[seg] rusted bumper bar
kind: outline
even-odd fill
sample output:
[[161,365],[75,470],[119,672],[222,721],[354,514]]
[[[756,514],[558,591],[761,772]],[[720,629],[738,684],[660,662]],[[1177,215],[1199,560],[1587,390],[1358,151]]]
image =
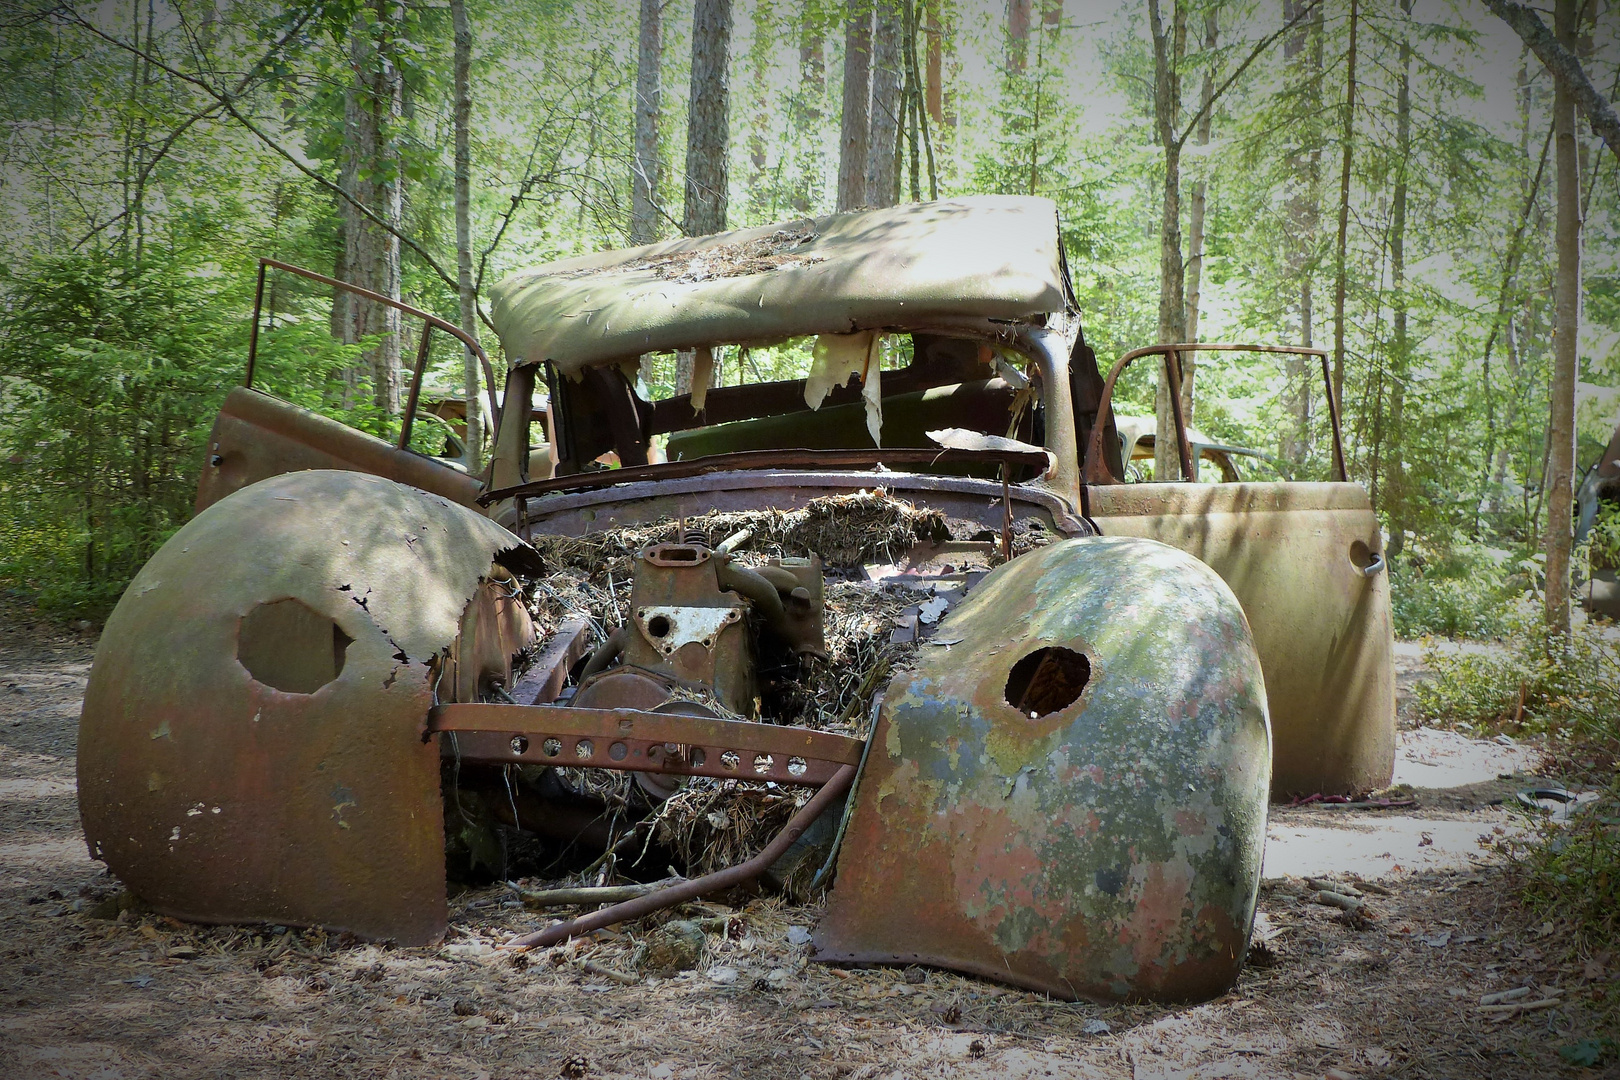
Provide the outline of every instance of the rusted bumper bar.
[[602,710],[559,706],[465,703],[436,706],[429,714],[428,732],[449,734],[440,752],[466,760],[611,769],[810,785],[828,784],[841,766],[859,763],[863,740],[804,728],[625,709]]

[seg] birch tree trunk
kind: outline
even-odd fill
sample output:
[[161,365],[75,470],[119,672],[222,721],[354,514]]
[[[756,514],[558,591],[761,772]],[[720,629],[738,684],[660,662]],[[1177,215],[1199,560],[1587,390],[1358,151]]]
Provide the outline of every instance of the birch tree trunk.
[[660,177],[658,146],[658,127],[661,111],[661,79],[662,45],[661,9],[663,0],[641,0],[640,6],[636,92],[630,241],[634,246],[656,241],[660,230],[657,199]]
[[[1167,35],[1161,18],[1159,0],[1149,0],[1150,25],[1153,42],[1155,79],[1154,86],[1155,126],[1164,154],[1164,175],[1161,206],[1160,245],[1161,280],[1157,331],[1160,344],[1185,341],[1186,323],[1180,218],[1180,144],[1177,131],[1180,118],[1180,80],[1177,67],[1185,54],[1185,10],[1180,0],[1173,0],[1172,25]],[[1156,396],[1155,481],[1181,480],[1174,421],[1168,383],[1161,366]]]
[[901,76],[901,20],[898,0],[876,0],[871,57],[871,87],[868,153],[866,171],[866,204],[875,207],[893,206],[898,198],[898,161]]
[[1385,500],[1390,537],[1387,551],[1389,558],[1398,558],[1403,549],[1408,513],[1404,459],[1404,406],[1409,373],[1408,302],[1405,290],[1405,246],[1408,205],[1408,170],[1411,148],[1411,100],[1410,85],[1411,49],[1406,22],[1411,17],[1411,0],[1400,0],[1402,16],[1396,107],[1396,157],[1389,240],[1391,270],[1392,346],[1388,364],[1391,381],[1388,440],[1388,468]]
[[[470,86],[472,36],[466,10],[466,0],[450,0],[454,38],[453,83],[454,166],[453,195],[457,254],[457,272],[461,328],[476,340],[478,336],[477,300],[473,280],[470,215],[470,125],[472,101]],[[464,466],[470,474],[477,474],[482,464],[483,427],[480,365],[472,349],[463,349],[463,373],[466,419]]]
[[[1186,341],[1198,341],[1201,297],[1201,276],[1204,253],[1207,180],[1201,176],[1193,186],[1190,203],[1188,256],[1186,272]],[[1205,71],[1200,94],[1201,118],[1194,138],[1198,146],[1207,146],[1211,139],[1214,85],[1213,61]],[[1182,403],[1183,413],[1189,426],[1193,423],[1196,354],[1188,353],[1182,359]],[[1218,11],[1212,7],[1205,15],[1204,51],[1212,53],[1218,42]]]
[[683,233],[692,237],[724,231],[727,220],[727,156],[729,137],[729,50],[732,21],[731,0],[696,0],[694,12]]
[[[403,78],[392,57],[404,9],[394,0],[374,0],[357,14],[351,28],[349,59],[352,79],[345,96],[346,135],[344,172],[352,197],[397,231],[403,219],[402,165],[392,136],[403,109]],[[344,342],[351,344],[375,335],[379,343],[364,355],[371,374],[373,402],[389,414],[399,413],[400,317],[398,310],[345,293]],[[350,282],[396,300],[401,296],[400,245],[396,234],[380,227],[345,201],[344,214],[345,262]]]
[[[1580,297],[1580,187],[1575,129],[1575,98],[1568,80],[1557,77],[1553,110],[1557,191],[1556,244],[1557,264],[1555,284],[1556,324],[1550,400],[1548,469],[1544,480],[1547,496],[1545,623],[1551,631],[1566,635],[1570,632],[1570,559],[1572,542],[1573,490],[1575,447],[1575,393]],[[1576,0],[1555,0],[1555,30],[1559,43],[1569,50],[1575,45]]]
[[841,212],[856,209],[865,203],[867,195],[867,170],[871,131],[870,112],[871,80],[872,12],[868,0],[848,0],[846,21],[837,199],[837,210]]

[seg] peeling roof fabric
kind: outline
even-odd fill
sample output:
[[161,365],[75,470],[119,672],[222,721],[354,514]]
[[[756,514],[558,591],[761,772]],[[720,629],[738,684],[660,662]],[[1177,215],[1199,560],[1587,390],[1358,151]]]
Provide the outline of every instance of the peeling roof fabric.
[[978,319],[1022,320],[1071,308],[1054,202],[1036,197],[978,196],[842,214],[561,260],[513,275],[493,287],[493,324],[514,366],[551,361],[565,374],[608,360],[708,343],[764,341],[800,335]]

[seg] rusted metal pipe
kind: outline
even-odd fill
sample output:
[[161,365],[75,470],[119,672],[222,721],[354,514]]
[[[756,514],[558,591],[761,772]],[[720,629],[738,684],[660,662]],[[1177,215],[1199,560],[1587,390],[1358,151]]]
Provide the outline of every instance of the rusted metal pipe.
[[259,261],[259,288],[256,294],[250,338],[246,380],[244,385],[251,388],[256,358],[257,330],[260,313],[265,268],[279,269],[334,288],[367,298],[423,320],[427,325],[445,332],[458,339],[479,358],[484,373],[491,416],[497,430],[500,411],[496,395],[493,369],[484,350],[471,336],[457,326],[430,313],[373,291],[300,267],[262,256]]
[[1324,351],[1321,355],[1321,363],[1333,434],[1333,454],[1338,481],[1347,482],[1347,472],[1342,439],[1340,411],[1331,374],[1327,355]]
[[1182,401],[1182,369],[1179,350],[1172,348],[1165,353],[1165,360],[1170,386],[1170,403],[1176,431],[1176,445],[1181,471],[1181,479],[1185,481],[1196,481],[1197,477],[1190,446]]
[[419,345],[397,447],[402,450],[408,449],[429,351],[430,337],[433,327],[429,324],[425,324],[420,338]]
[[254,374],[261,308],[266,274],[266,262],[261,258],[258,268],[252,321],[250,327],[249,351],[244,385],[251,388]]
[[525,949],[548,946],[620,922],[629,921],[692,899],[751,881],[765,872],[832,803],[847,792],[857,774],[856,766],[846,764],[798,811],[775,839],[756,856],[738,865],[638,897],[512,940],[500,947],[507,949]]
[[629,639],[629,628],[621,626],[610,633],[601,645],[590,655],[580,673],[580,681],[604,669],[622,653]]

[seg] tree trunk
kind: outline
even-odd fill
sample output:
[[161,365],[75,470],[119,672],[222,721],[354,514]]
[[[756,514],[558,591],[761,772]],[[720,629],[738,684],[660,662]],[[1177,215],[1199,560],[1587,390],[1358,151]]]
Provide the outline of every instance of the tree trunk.
[[[1557,188],[1555,303],[1557,312],[1550,400],[1548,469],[1544,479],[1547,501],[1545,620],[1550,631],[1567,635],[1570,629],[1570,560],[1572,541],[1573,483],[1575,450],[1575,391],[1580,300],[1580,188],[1575,130],[1575,98],[1567,78],[1557,77],[1553,110]],[[1555,0],[1555,33],[1565,49],[1574,47],[1577,0]]]
[[1350,0],[1346,85],[1346,97],[1341,136],[1342,149],[1339,204],[1335,256],[1334,347],[1332,373],[1332,392],[1335,399],[1342,402],[1345,365],[1345,308],[1347,288],[1347,252],[1348,222],[1353,143],[1356,84],[1357,40],[1359,17],[1359,0]]
[[819,129],[823,114],[822,104],[826,91],[824,41],[821,24],[811,13],[801,13],[799,54],[800,70],[799,86],[792,100],[790,112],[796,147],[791,204],[795,213],[805,215],[810,213],[820,189],[817,179],[822,174],[822,160],[813,134]]
[[1400,556],[1408,523],[1408,506],[1404,460],[1404,401],[1409,374],[1408,303],[1405,291],[1405,244],[1407,225],[1408,180],[1407,175],[1411,149],[1411,117],[1410,84],[1411,50],[1406,22],[1411,17],[1411,0],[1401,0],[1402,22],[1396,102],[1396,155],[1389,238],[1393,343],[1388,362],[1390,373],[1389,446],[1385,503],[1390,537],[1387,554],[1392,559]]
[[1031,16],[1031,0],[1008,0],[1007,9],[1007,68],[1012,73],[1021,73],[1026,69]]
[[753,11],[753,29],[749,51],[749,82],[747,112],[749,116],[747,144],[749,165],[747,181],[749,215],[752,220],[776,220],[776,184],[767,168],[769,135],[777,120],[772,106],[770,81],[774,58],[775,36],[775,16],[773,0],[756,0]]
[[636,91],[630,241],[633,245],[649,244],[658,238],[660,217],[657,201],[660,180],[658,130],[661,108],[661,82],[662,40],[661,13],[663,0],[641,0]]
[[926,39],[926,88],[925,93],[927,114],[937,126],[945,123],[943,83],[943,30],[939,21],[938,0],[927,0],[924,27]]
[[837,201],[837,210],[841,212],[856,209],[865,204],[867,195],[867,171],[871,130],[870,113],[871,79],[872,13],[867,0],[848,0],[845,41]]
[[729,137],[729,98],[728,65],[732,17],[730,0],[696,0],[694,11],[683,233],[690,237],[722,232],[727,224],[727,156]]
[[[404,9],[394,0],[371,0],[370,17],[356,16],[350,31],[350,59],[352,80],[345,97],[346,134],[344,171],[352,197],[397,231],[403,223],[402,167],[393,133],[403,110],[403,77],[393,58],[396,37]],[[399,413],[400,315],[396,309],[348,294],[343,341],[351,344],[375,335],[379,343],[364,355],[371,374],[373,402],[389,414]],[[345,261],[350,282],[396,300],[401,293],[401,259],[398,235],[380,227],[345,201],[344,206]]]
[[[1189,249],[1186,273],[1186,333],[1188,341],[1198,341],[1201,294],[1201,276],[1204,253],[1207,180],[1201,176],[1194,185],[1191,197],[1189,224]],[[1201,116],[1194,139],[1199,146],[1208,146],[1212,132],[1212,104],[1214,89],[1214,62],[1204,73],[1200,96]],[[1183,415],[1190,426],[1193,422],[1196,353],[1183,356],[1182,395]],[[1218,42],[1218,12],[1212,7],[1205,15],[1204,51],[1212,53]]]
[[[1158,337],[1160,344],[1185,341],[1186,319],[1180,219],[1180,144],[1177,131],[1180,117],[1180,91],[1179,64],[1185,53],[1185,10],[1180,0],[1173,0],[1172,28],[1167,36],[1161,19],[1159,0],[1148,0],[1154,56],[1154,103],[1156,131],[1164,154],[1164,175],[1161,206],[1160,247],[1161,282],[1158,317]],[[1162,364],[1156,394],[1155,481],[1181,479],[1174,418],[1167,381]]]
[[[1302,140],[1307,148],[1295,148],[1286,159],[1296,185],[1288,200],[1286,211],[1291,247],[1287,255],[1288,272],[1299,283],[1299,345],[1314,346],[1314,290],[1313,275],[1320,214],[1321,158],[1313,125]],[[1284,59],[1289,71],[1288,78],[1303,88],[1303,110],[1312,118],[1321,112],[1323,21],[1319,15],[1306,20],[1304,0],[1284,0],[1283,19],[1296,27],[1284,40]],[[1279,457],[1297,469],[1305,463],[1311,451],[1313,399],[1309,365],[1304,357],[1291,355],[1284,358],[1285,385],[1283,397],[1288,418],[1279,435]]]
[[[477,299],[473,281],[470,214],[470,125],[472,102],[470,83],[472,36],[466,10],[466,0],[450,0],[454,40],[453,80],[454,168],[453,194],[457,255],[457,271],[461,329],[476,340],[478,336]],[[480,363],[471,349],[463,349],[463,374],[466,416],[465,451],[463,462],[469,473],[477,475],[482,463],[483,427]]]
[[866,173],[866,203],[874,207],[892,206],[898,199],[898,146],[901,79],[902,31],[898,0],[877,0],[874,23],[871,62],[871,89],[868,151]]

